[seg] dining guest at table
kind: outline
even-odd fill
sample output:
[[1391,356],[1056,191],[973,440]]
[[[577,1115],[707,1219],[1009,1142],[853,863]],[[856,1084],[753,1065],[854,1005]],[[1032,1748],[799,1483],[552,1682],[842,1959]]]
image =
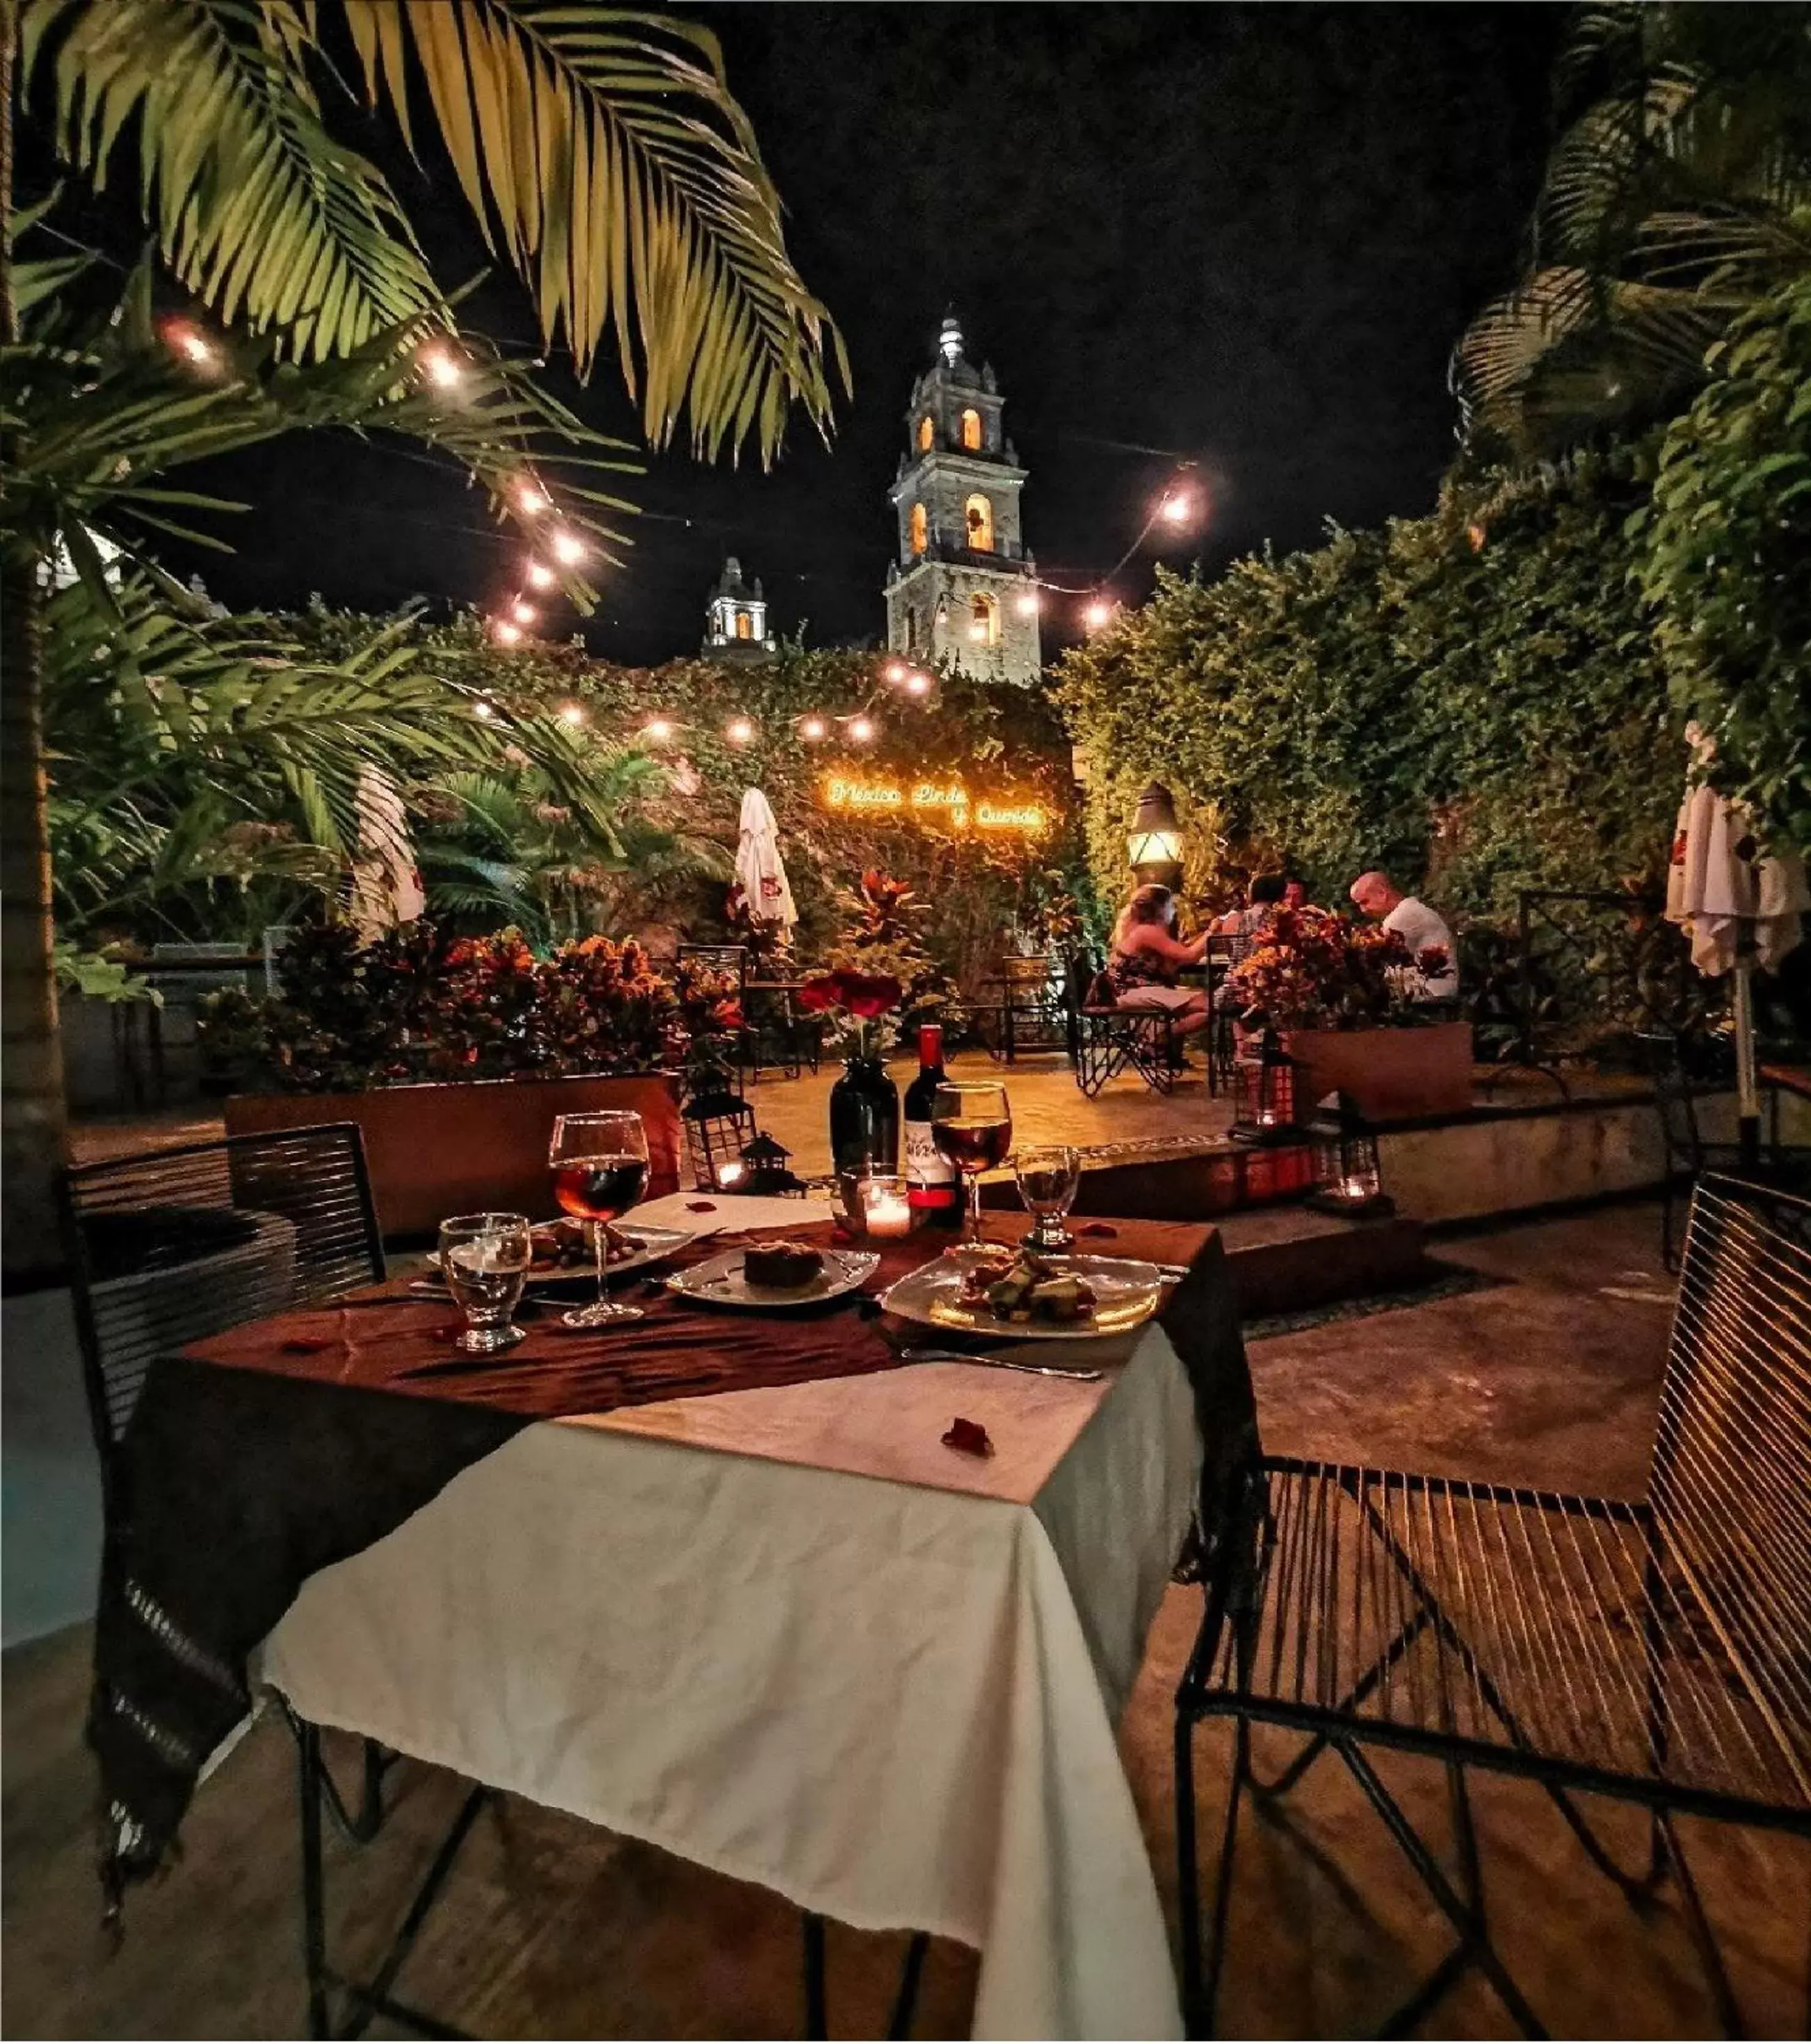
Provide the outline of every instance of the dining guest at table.
[[1281,906],[1294,911],[1310,905],[1305,884],[1298,876],[1290,874],[1285,876]]
[[1287,883],[1283,874],[1260,874],[1249,882],[1246,906],[1223,916],[1214,927],[1213,935],[1250,936],[1255,934],[1267,916],[1284,903]]
[[1349,888],[1350,898],[1363,915],[1376,920],[1402,939],[1415,969],[1405,976],[1408,997],[1417,1002],[1455,1000],[1458,993],[1456,950],[1450,927],[1436,912],[1417,897],[1404,893],[1382,871],[1373,870],[1361,875]]
[[1209,938],[1206,929],[1190,942],[1179,941],[1175,933],[1178,902],[1171,889],[1149,883],[1136,889],[1123,908],[1113,931],[1105,976],[1116,1005],[1122,1009],[1163,1009],[1169,1012],[1177,1035],[1191,1035],[1206,1027],[1210,1018],[1205,991],[1177,984],[1182,969],[1201,963]]

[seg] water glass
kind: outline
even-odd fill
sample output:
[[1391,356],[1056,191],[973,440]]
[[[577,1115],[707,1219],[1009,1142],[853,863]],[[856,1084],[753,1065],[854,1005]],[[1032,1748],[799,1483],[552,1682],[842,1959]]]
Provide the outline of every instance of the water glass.
[[438,1258],[447,1288],[464,1315],[466,1327],[456,1345],[467,1353],[481,1354],[506,1349],[525,1338],[510,1322],[520,1300],[533,1254],[530,1223],[525,1215],[501,1212],[482,1212],[448,1218],[440,1224]]
[[1013,1161],[1019,1194],[1034,1224],[1022,1246],[1034,1251],[1051,1252],[1072,1247],[1075,1238],[1062,1225],[1079,1191],[1081,1153],[1071,1146],[1024,1146],[1015,1152]]

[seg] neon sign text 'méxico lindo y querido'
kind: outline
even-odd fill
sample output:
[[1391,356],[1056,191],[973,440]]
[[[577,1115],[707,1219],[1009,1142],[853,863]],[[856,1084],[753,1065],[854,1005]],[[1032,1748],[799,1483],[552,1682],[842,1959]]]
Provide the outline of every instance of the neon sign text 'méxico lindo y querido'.
[[899,782],[832,774],[824,783],[824,799],[828,808],[853,814],[918,817],[958,830],[970,828],[1041,836],[1047,826],[1047,813],[1040,804],[1016,801],[1009,796],[973,800],[960,780]]

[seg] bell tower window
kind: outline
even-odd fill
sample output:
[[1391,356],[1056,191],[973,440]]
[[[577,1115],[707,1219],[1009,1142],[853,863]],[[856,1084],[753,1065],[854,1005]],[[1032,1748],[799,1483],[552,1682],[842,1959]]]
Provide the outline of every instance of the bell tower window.
[[931,415],[926,414],[921,418],[917,431],[917,444],[920,451],[927,452],[931,451],[934,444],[934,425]]
[[752,614],[746,610],[739,610],[735,616],[735,632],[737,639],[745,640],[752,638]]
[[911,551],[915,555],[922,555],[928,548],[928,521],[925,508],[922,502],[916,502],[912,506],[909,516],[909,542]]
[[963,449],[974,451],[980,451],[983,444],[982,421],[979,413],[972,409],[965,409],[960,415],[960,444]]
[[999,636],[999,613],[998,603],[990,594],[977,593],[970,600],[969,637],[976,644],[990,647],[998,645]]
[[965,508],[967,545],[973,551],[991,552],[994,547],[993,508],[990,501],[985,495],[978,494],[968,498]]

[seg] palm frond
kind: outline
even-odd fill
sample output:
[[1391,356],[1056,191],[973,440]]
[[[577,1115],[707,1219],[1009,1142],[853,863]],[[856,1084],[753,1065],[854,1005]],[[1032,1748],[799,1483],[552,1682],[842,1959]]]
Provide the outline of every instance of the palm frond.
[[21,55],[27,82],[48,90],[63,154],[102,189],[119,157],[135,163],[141,201],[170,269],[225,321],[242,317],[306,360],[346,352],[399,321],[426,313],[444,322],[450,317],[399,205],[377,168],[327,132],[302,56],[308,44],[306,0],[24,0]]
[[696,25],[646,12],[555,0],[343,0],[371,98],[390,104],[408,133],[414,91],[425,90],[461,186],[491,245],[531,280],[544,336],[565,335],[583,375],[613,332],[625,382],[640,397],[648,439],[663,445],[686,417],[695,450],[710,458],[753,436],[764,459],[773,458],[794,403],[827,435],[832,408],[826,351],[848,386],[847,354],[825,309],[806,290],[786,250],[779,203],[744,113],[729,91],[716,38]]

